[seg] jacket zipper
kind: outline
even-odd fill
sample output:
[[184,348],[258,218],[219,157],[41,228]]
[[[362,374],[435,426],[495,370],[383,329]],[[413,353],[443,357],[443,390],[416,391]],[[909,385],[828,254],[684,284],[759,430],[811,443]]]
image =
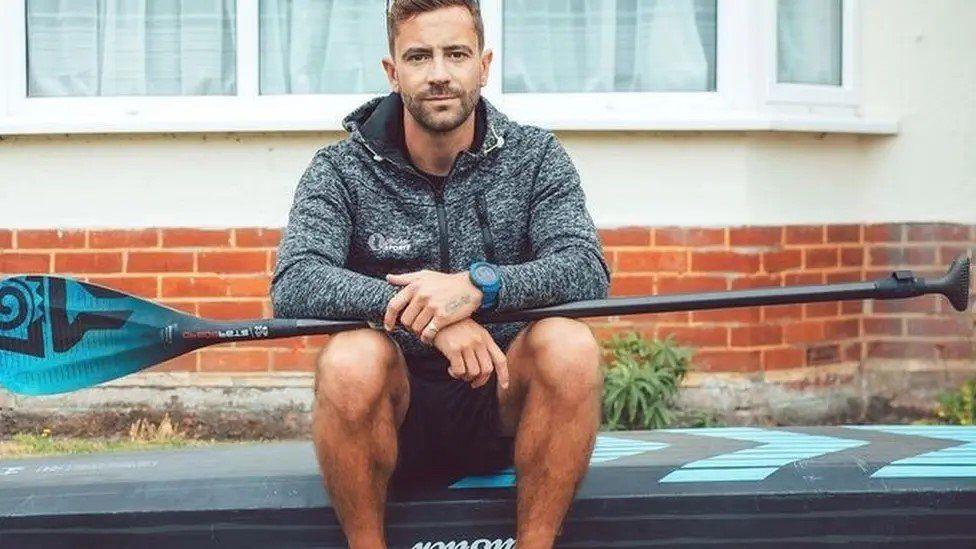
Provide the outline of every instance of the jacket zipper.
[[[447,235],[447,228],[446,211],[444,203],[443,191],[434,187],[430,182],[432,188],[433,188],[438,220],[440,248],[440,261],[441,271],[446,273],[450,272],[450,262],[449,249]],[[447,180],[445,177],[444,185],[446,188]]]
[[496,263],[495,258],[495,247],[488,223],[487,216],[487,207],[484,195],[483,193],[477,193],[476,211],[481,230],[482,237],[485,249],[486,261],[490,263]]

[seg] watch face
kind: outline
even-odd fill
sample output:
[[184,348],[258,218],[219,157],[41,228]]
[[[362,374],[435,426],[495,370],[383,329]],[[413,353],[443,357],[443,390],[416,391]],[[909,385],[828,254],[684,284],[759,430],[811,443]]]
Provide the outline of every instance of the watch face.
[[487,285],[495,284],[498,280],[496,271],[491,267],[484,265],[482,265],[477,267],[473,273],[476,280],[478,280],[480,284]]

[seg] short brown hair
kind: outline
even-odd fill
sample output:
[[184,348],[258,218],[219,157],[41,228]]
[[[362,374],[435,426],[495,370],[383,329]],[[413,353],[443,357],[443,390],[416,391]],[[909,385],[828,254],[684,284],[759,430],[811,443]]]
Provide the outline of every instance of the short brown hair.
[[478,40],[479,50],[483,50],[485,44],[484,35],[484,25],[477,0],[387,0],[387,25],[389,48],[392,57],[395,53],[394,49],[398,25],[403,22],[422,13],[428,12],[447,7],[458,6],[468,9],[474,21],[475,29]]

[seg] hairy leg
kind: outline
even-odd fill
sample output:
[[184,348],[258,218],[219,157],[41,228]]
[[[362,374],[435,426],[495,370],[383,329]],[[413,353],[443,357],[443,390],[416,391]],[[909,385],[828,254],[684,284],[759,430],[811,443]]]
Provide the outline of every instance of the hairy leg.
[[517,546],[523,549],[552,546],[581,480],[586,472],[599,426],[602,379],[599,362],[600,348],[588,326],[580,321],[556,317],[537,321],[526,327],[511,344],[507,354],[512,382],[507,390],[498,389],[502,427],[507,435],[515,434],[515,465],[517,476]]
[[387,485],[396,463],[397,449],[397,429],[403,422],[409,402],[409,385],[404,357],[395,342],[382,332],[366,329],[338,333],[332,336],[319,357],[316,375],[312,431],[317,457],[332,504],[351,548],[385,548],[384,517]]

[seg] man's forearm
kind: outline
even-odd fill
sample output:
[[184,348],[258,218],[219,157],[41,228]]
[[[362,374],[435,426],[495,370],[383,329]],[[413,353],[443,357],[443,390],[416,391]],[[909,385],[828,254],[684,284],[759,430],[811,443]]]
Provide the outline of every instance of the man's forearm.
[[382,280],[377,279],[346,269],[329,265],[306,258],[290,266],[272,282],[272,299],[275,317],[289,318],[358,319],[381,323],[388,302],[398,291],[397,287]]
[[606,298],[609,287],[609,270],[602,256],[587,248],[577,247],[564,250],[532,261],[517,265],[501,265],[502,279],[496,310],[500,312],[540,307],[574,301]]

